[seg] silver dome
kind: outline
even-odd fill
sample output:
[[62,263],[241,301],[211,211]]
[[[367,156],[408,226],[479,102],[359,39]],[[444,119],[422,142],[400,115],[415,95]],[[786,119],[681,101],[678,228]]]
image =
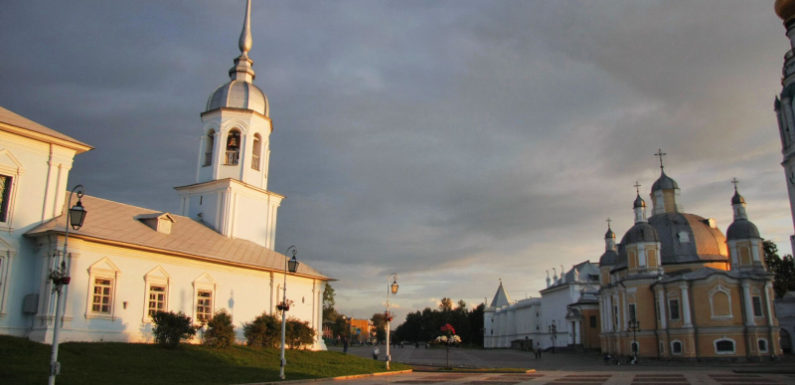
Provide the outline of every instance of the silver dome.
[[267,97],[255,84],[242,80],[232,80],[217,88],[208,99],[205,111],[206,112],[222,108],[233,108],[251,110],[269,117],[269,106]]

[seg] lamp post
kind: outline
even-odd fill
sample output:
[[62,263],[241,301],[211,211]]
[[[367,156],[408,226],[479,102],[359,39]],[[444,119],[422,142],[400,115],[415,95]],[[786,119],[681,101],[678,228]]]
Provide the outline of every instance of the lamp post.
[[74,230],[78,230],[83,225],[87,212],[82,205],[81,199],[84,194],[84,187],[81,185],[76,185],[71,191],[68,200],[67,207],[71,206],[72,196],[76,194],[79,200],[74,207],[69,208],[66,218],[65,233],[64,243],[61,262],[59,267],[50,272],[49,277],[53,284],[53,292],[55,293],[56,309],[55,318],[53,322],[53,340],[51,349],[50,368],[50,372],[48,382],[49,385],[54,385],[56,376],[60,373],[60,364],[58,361],[59,338],[60,320],[62,316],[62,298],[61,294],[64,286],[69,284],[70,278],[66,263],[67,250],[69,231],[70,225]]
[[391,359],[390,350],[390,322],[392,317],[389,311],[389,298],[390,294],[395,295],[397,294],[399,286],[397,282],[396,283],[397,273],[391,274],[392,282],[390,285],[388,277],[387,281],[388,283],[387,287],[386,306],[385,320],[386,318],[386,370],[390,370],[390,363]]
[[548,326],[549,333],[551,334],[552,346],[552,353],[555,353],[556,338],[556,334],[557,330],[556,331],[556,326],[553,322],[552,324]]
[[299,263],[296,259],[296,247],[293,245],[286,250],[286,254],[292,252],[292,258],[288,261],[285,257],[284,274],[284,281],[282,289],[283,291],[283,300],[281,304],[277,305],[277,309],[282,310],[281,339],[280,366],[280,379],[285,380],[285,368],[286,364],[285,351],[286,321],[286,313],[289,309],[289,305],[286,298],[286,280],[288,269],[290,273],[296,273]]
[[628,325],[629,329],[633,331],[633,338],[632,349],[633,353],[634,363],[637,363],[638,359],[638,346],[636,336],[636,332],[640,330],[639,325],[639,321],[633,318],[628,321]]

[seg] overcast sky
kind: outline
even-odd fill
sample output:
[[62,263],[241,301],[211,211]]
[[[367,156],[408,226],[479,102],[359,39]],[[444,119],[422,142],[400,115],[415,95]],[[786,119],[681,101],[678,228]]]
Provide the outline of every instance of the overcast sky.
[[[790,252],[788,236],[793,234],[773,102],[780,89],[781,64],[789,44],[771,1],[334,1],[253,1],[252,25],[255,83],[268,95],[275,129],[271,137],[270,190],[286,196],[279,212],[276,250],[297,245],[298,258],[336,279],[337,308],[350,315],[367,318],[383,308],[389,273],[398,273],[401,292],[391,302],[399,308],[398,323],[406,312],[437,305],[442,296],[474,305],[492,297],[501,278],[513,300],[536,295],[544,286],[545,270],[598,259],[604,249],[605,220],[610,216],[619,239],[632,223],[636,179],[645,199],[660,170],[654,154],[660,146],[665,152],[666,173],[678,182],[685,211],[715,219],[723,232],[731,221],[732,177],[737,177],[751,217],[764,237],[776,241],[782,254]],[[69,184],[83,183],[91,195],[179,214],[178,198],[172,187],[195,182],[202,113],[209,93],[228,80],[243,19],[244,0],[186,1],[70,1],[4,0],[0,12],[0,105],[97,148],[76,158]]]

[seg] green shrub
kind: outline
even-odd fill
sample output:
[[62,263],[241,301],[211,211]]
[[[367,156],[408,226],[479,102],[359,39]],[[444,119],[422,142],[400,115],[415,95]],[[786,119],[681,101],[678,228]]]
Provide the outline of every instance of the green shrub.
[[182,339],[189,339],[195,334],[196,330],[192,325],[191,318],[180,312],[176,314],[172,312],[166,312],[158,311],[152,317],[155,326],[153,329],[155,340],[159,345],[171,348],[177,347]]
[[313,344],[314,340],[315,332],[308,324],[308,322],[302,322],[295,319],[288,319],[286,325],[286,335],[285,339],[287,344],[293,349]]
[[280,341],[280,321],[275,316],[263,313],[250,323],[243,324],[244,331],[244,335],[249,346],[271,347],[276,346]]
[[234,327],[232,323],[232,319],[229,314],[222,310],[214,315],[212,319],[207,324],[207,329],[204,335],[203,344],[214,347],[226,347],[232,345],[235,341],[235,334]]

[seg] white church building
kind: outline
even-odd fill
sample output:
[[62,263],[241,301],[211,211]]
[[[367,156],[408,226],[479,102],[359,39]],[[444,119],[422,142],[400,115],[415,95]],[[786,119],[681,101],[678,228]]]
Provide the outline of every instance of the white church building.
[[554,347],[582,346],[590,347],[586,337],[598,329],[591,327],[590,310],[598,306],[596,294],[599,289],[599,267],[589,261],[585,261],[564,272],[562,265],[560,277],[555,269],[552,278],[547,275],[546,287],[540,291],[541,296],[512,301],[501,281],[490,304],[484,311],[484,348],[509,348],[532,344],[533,348],[548,349]]
[[[286,257],[274,250],[278,206],[284,197],[267,190],[271,125],[267,97],[253,82],[255,75],[248,53],[252,46],[249,2],[239,44],[241,53],[234,61],[229,81],[217,88],[209,97],[195,134],[201,138],[194,185],[176,187],[181,203],[181,214],[162,212],[86,195],[79,199],[88,214],[82,227],[68,232],[68,249],[63,253],[70,185],[69,174],[74,157],[93,148],[87,144],[0,107],[0,228],[0,334],[22,336],[38,342],[51,342],[55,323],[60,323],[60,341],[117,341],[144,342],[153,340],[151,314],[160,310],[186,313],[198,327],[222,309],[231,315],[241,343],[243,325],[263,313],[280,315],[277,307],[283,295]],[[317,332],[311,349],[326,349],[322,341],[322,293],[329,278],[302,262],[296,272],[286,275],[287,297],[293,303],[286,316],[305,322]],[[61,295],[63,316],[56,320],[56,299],[50,274],[62,264],[71,280]]]

